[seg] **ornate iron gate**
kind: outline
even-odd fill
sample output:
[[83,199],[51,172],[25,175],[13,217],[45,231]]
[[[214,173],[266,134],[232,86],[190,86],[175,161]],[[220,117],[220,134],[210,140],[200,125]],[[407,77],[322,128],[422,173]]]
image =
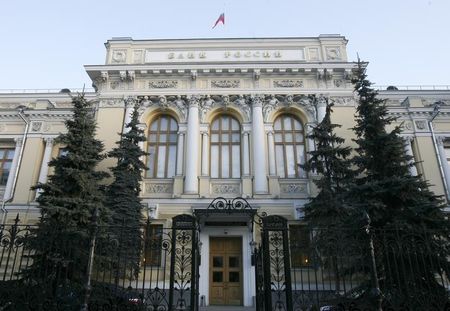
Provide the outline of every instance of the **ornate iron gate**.
[[260,248],[255,251],[255,260],[256,288],[257,292],[256,299],[257,310],[262,311],[283,310],[292,311],[292,298],[291,277],[287,219],[283,217],[275,215],[262,217],[262,242]]
[[193,216],[184,214],[173,217],[172,237],[171,246],[172,244],[171,255],[170,278],[169,303],[169,311],[174,310],[187,310],[194,311],[198,310],[198,271],[200,255],[198,249],[198,230],[196,218]]

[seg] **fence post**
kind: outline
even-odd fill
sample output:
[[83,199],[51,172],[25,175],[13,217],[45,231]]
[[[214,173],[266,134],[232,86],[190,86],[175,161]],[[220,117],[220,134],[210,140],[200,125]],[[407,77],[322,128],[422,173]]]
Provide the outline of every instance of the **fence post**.
[[369,247],[371,262],[371,276],[372,284],[373,290],[372,288],[372,293],[376,300],[376,311],[382,311],[381,304],[382,300],[380,288],[378,278],[376,263],[375,253],[373,241],[373,236],[371,228],[371,220],[369,215],[365,210],[364,214],[367,224],[365,227],[365,230],[368,236],[369,240]]
[[87,270],[85,286],[85,290],[84,301],[81,307],[81,311],[88,311],[88,306],[91,290],[91,279],[92,275],[95,252],[96,239],[98,231],[98,223],[99,211],[98,206],[96,206],[93,214],[92,221],[92,225],[89,249],[89,253]]

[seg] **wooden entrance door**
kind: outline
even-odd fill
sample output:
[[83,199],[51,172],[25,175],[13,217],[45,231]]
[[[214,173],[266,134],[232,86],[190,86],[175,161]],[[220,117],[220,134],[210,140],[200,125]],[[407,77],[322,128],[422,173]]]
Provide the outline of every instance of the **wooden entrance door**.
[[210,244],[210,305],[242,305],[242,251],[242,239],[239,237],[210,237]]

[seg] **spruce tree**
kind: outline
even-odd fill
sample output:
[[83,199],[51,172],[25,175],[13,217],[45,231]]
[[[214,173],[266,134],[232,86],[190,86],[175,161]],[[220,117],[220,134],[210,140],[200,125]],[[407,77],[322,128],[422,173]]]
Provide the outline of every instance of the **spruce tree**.
[[314,232],[311,249],[318,251],[319,255],[325,269],[334,273],[335,290],[340,291],[342,268],[338,266],[339,251],[345,247],[345,232],[341,229],[348,222],[349,212],[347,200],[348,189],[352,182],[353,173],[350,160],[351,148],[343,145],[345,141],[333,131],[341,125],[331,123],[332,104],[327,99],[326,113],[322,121],[312,131],[307,137],[315,141],[316,149],[308,152],[310,157],[303,168],[309,172],[314,172],[319,175],[314,181],[318,189],[318,194],[305,205],[305,219]]
[[343,225],[348,216],[347,207],[345,201],[345,196],[352,181],[353,174],[349,157],[351,153],[351,147],[341,145],[346,141],[335,134],[334,129],[342,126],[331,123],[331,116],[333,103],[329,103],[327,99],[326,113],[323,120],[313,130],[307,137],[314,140],[316,145],[316,149],[308,152],[310,157],[303,167],[310,172],[316,172],[320,177],[314,180],[319,192],[310,202],[305,205],[305,220],[314,227],[330,228]]
[[92,221],[94,213],[99,224],[105,223],[108,217],[108,212],[104,205],[104,190],[101,184],[102,180],[109,175],[105,172],[96,170],[98,165],[105,157],[102,142],[95,138],[96,126],[92,104],[85,99],[83,94],[72,97],[73,117],[65,122],[67,133],[58,135],[56,142],[64,146],[65,151],[49,162],[49,167],[53,168],[54,172],[45,184],[38,184],[34,188],[40,191],[37,201],[41,214],[37,227],[27,241],[26,247],[32,252],[33,263],[24,273],[26,277],[35,281],[41,287],[43,292],[42,296],[49,295],[55,299],[55,292],[70,283],[71,291],[78,286],[81,295],[81,289],[85,278]]
[[[392,301],[416,301],[418,305],[428,296],[435,295],[436,300],[445,301],[445,290],[437,282],[435,276],[450,272],[447,258],[448,254],[449,222],[445,220],[440,198],[430,191],[427,182],[420,176],[412,176],[409,170],[412,158],[406,154],[404,142],[401,136],[401,126],[393,126],[392,131],[388,129],[396,119],[389,116],[384,100],[377,98],[377,91],[371,88],[371,83],[367,78],[365,64],[358,60],[357,76],[353,81],[359,101],[357,109],[355,132],[357,145],[356,154],[353,160],[359,175],[350,194],[352,199],[354,226],[359,228],[369,219],[374,245],[375,256],[382,293]],[[428,265],[407,258],[417,258],[419,252],[425,252],[419,256],[426,257]],[[395,263],[400,265],[394,269],[406,269],[396,274],[388,268]]]
[[139,128],[138,113],[139,104],[135,104],[131,120],[126,126],[127,131],[120,134],[121,139],[117,143],[118,146],[108,153],[108,156],[117,159],[117,165],[111,169],[113,174],[114,180],[108,188],[107,203],[112,215],[109,223],[112,235],[118,240],[122,246],[122,253],[117,255],[123,257],[121,269],[122,273],[131,273],[135,275],[139,272],[141,253],[141,242],[142,206],[140,198],[142,175],[146,167],[140,158],[148,154],[140,148],[139,143],[146,140],[143,130]]

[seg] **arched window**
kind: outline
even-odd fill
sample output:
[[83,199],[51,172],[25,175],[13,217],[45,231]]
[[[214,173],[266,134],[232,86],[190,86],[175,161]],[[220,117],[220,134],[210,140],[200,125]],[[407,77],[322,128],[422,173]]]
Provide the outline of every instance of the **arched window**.
[[210,146],[210,160],[211,178],[240,178],[241,172],[241,164],[240,157],[241,159],[240,146],[240,124],[236,119],[228,115],[222,115],[213,120],[211,125]]
[[305,178],[306,176],[304,170],[300,168],[298,164],[304,164],[305,156],[304,133],[303,127],[300,121],[292,115],[281,115],[275,120],[274,125],[275,154],[277,173],[280,178]]
[[148,148],[147,165],[148,169],[147,173],[147,177],[152,178],[171,178],[175,175],[176,161],[177,137],[178,125],[175,119],[167,115],[162,115],[151,122],[148,137]]

